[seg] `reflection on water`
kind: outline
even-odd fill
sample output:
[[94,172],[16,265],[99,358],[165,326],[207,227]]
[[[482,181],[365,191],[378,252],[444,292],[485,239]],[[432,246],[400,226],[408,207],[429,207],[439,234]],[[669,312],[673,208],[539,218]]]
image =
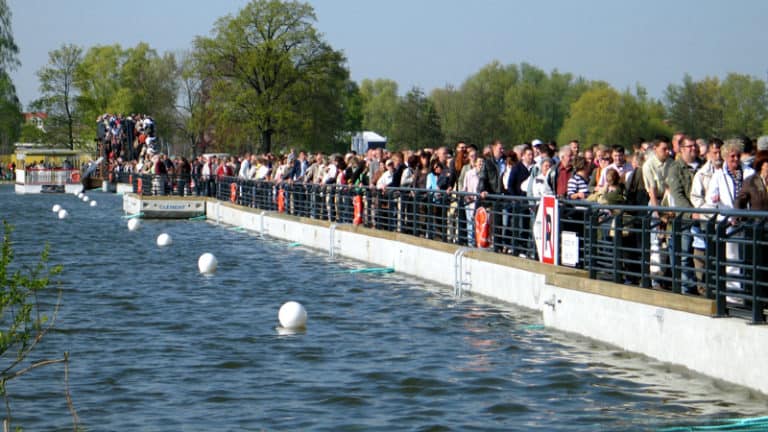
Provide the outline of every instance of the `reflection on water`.
[[[45,359],[69,350],[72,360],[70,380],[79,415],[89,430],[483,430],[537,430],[541,431],[648,430],[670,425],[708,423],[713,419],[753,416],[767,412],[764,396],[580,337],[544,329],[537,313],[472,298],[452,299],[451,289],[403,275],[338,272],[362,265],[352,261],[332,260],[317,251],[201,222],[144,220],[139,231],[129,233],[121,216],[121,197],[94,192],[99,207],[91,208],[69,196],[15,196],[8,187],[0,187],[0,217],[14,222],[18,259],[32,261],[46,239],[52,243],[52,261],[64,264],[64,301],[56,328],[35,355]],[[29,430],[66,429],[70,423],[61,389],[61,369],[40,370],[9,385],[15,419]],[[301,301],[310,316],[305,332],[287,335],[277,331],[277,310],[287,300]],[[214,252],[220,264],[216,274],[207,278],[197,272],[197,258],[204,252]],[[71,218],[59,222],[49,209],[56,202],[68,209]],[[160,250],[154,239],[164,231],[174,238],[174,246]]]

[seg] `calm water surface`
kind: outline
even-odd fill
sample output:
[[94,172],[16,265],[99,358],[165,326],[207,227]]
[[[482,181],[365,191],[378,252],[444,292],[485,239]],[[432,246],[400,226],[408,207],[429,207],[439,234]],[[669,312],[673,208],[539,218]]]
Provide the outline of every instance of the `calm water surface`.
[[[541,328],[538,314],[505,305],[494,305],[475,298],[452,299],[450,288],[396,274],[350,274],[343,271],[365,265],[357,262],[330,259],[322,253],[203,222],[144,220],[138,232],[129,232],[122,216],[122,197],[98,192],[88,194],[99,203],[93,209],[70,195],[15,195],[10,186],[0,186],[0,217],[16,225],[14,236],[17,262],[32,262],[46,240],[52,245],[52,262],[63,264],[63,302],[55,328],[34,355],[34,359],[53,358],[71,352],[70,387],[81,420],[89,431],[386,430],[527,431],[653,430],[670,425],[705,424],[713,419],[765,415],[768,403],[764,396],[575,336]],[[8,385],[16,422],[29,430],[72,430],[63,392],[63,368],[57,365],[27,375]],[[301,301],[310,313],[307,333],[281,336],[276,330],[278,308],[287,300]],[[220,268],[212,278],[197,274],[197,258],[204,252],[215,253]],[[163,231],[175,239],[172,248],[158,249],[154,240]],[[58,202],[70,212],[70,218],[59,221],[50,208]]]

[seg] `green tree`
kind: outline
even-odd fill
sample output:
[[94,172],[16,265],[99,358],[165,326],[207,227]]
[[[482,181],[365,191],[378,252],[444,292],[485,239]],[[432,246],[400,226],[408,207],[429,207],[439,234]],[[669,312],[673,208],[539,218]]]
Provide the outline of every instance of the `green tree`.
[[406,148],[417,149],[429,147],[434,148],[443,144],[443,138],[440,126],[439,116],[432,103],[424,94],[420,88],[414,87],[404,97],[401,101],[396,112],[394,130],[390,140],[394,148]]
[[20,142],[27,143],[49,143],[50,139],[47,133],[39,128],[35,125],[31,123],[24,123],[21,128],[19,139]]
[[179,81],[175,75],[177,68],[175,56],[169,52],[161,56],[147,44],[142,42],[135,47],[125,50],[119,74],[120,80],[120,91],[117,98],[119,103],[114,112],[127,114],[132,113],[139,113],[151,115],[157,126],[157,134],[162,137],[168,137],[168,127],[174,123],[176,99],[179,91]]
[[755,79],[748,75],[729,73],[720,87],[723,104],[723,128],[721,132],[722,136],[726,137],[740,135],[746,135],[752,137],[758,136],[762,131],[763,122],[768,118],[768,95],[765,82],[761,80]]
[[672,127],[694,137],[704,137],[721,136],[724,122],[723,111],[723,102],[721,98],[719,79],[708,77],[696,83],[690,75],[686,74],[683,79],[683,83],[679,85],[670,84],[665,91],[666,105]]
[[22,120],[21,105],[16,94],[15,88],[10,77],[10,71],[16,68],[19,64],[18,57],[18,48],[14,40],[11,25],[11,12],[5,0],[0,0],[0,153],[10,154],[13,149],[13,144],[19,136]]
[[431,92],[430,97],[439,116],[442,131],[444,138],[444,145],[452,146],[459,141],[466,140],[465,134],[464,117],[464,106],[462,102],[462,94],[457,89],[450,85],[443,88],[436,88]]
[[6,0],[0,0],[0,71],[7,71],[15,69],[19,65],[18,56],[18,48],[13,37],[11,22],[12,15]]
[[362,103],[362,112],[363,116],[362,125],[362,129],[367,130],[374,131],[382,135],[389,137],[393,134],[394,130],[395,117],[398,109],[398,87],[396,81],[385,79],[380,79],[372,80],[366,79],[361,82],[360,88],[360,92]]
[[[328,96],[342,98],[340,93],[318,96],[324,89],[317,83],[327,83],[330,75],[336,75],[345,62],[344,56],[324,42],[312,23],[317,20],[313,9],[309,4],[271,0],[252,0],[235,16],[229,16],[219,19],[214,26],[213,37],[198,37],[195,41],[196,51],[205,70],[214,80],[212,101],[223,119],[239,122],[244,129],[258,133],[261,143],[261,151],[271,151],[273,135],[290,132],[290,127],[300,124],[299,120],[311,115],[312,104],[305,104],[308,96],[324,99]],[[335,101],[328,110],[339,110],[340,104]],[[338,128],[327,126],[329,130]]]
[[105,46],[96,46],[89,48],[75,72],[75,85],[79,93],[77,100],[81,122],[90,126],[91,135],[95,135],[95,122],[97,117],[105,113],[119,112],[121,107],[117,105],[121,103],[116,96],[121,87],[120,72],[120,67],[124,59],[124,53],[119,44]]
[[74,85],[74,75],[82,59],[82,48],[71,44],[64,44],[59,48],[50,52],[48,64],[40,69],[37,73],[40,84],[39,88],[42,96],[40,102],[48,116],[46,127],[50,137],[56,140],[61,136],[65,136],[70,149],[74,149],[75,135],[75,107],[76,89]]
[[3,221],[3,237],[0,255],[0,320],[2,327],[0,334],[0,392],[5,400],[6,416],[3,422],[4,430],[11,430],[11,417],[9,383],[14,380],[37,368],[63,362],[65,369],[65,395],[73,420],[75,431],[78,426],[78,419],[69,392],[68,385],[66,381],[69,358],[66,352],[62,359],[42,360],[29,363],[29,356],[53,327],[61,300],[62,290],[58,288],[55,301],[49,303],[54,306],[48,316],[41,300],[50,296],[50,285],[55,283],[55,278],[61,273],[61,266],[48,266],[49,248],[46,244],[39,261],[35,266],[23,272],[12,267],[14,256],[11,239],[12,227]]
[[13,152],[13,146],[20,134],[23,118],[21,111],[21,105],[16,95],[15,88],[8,74],[0,70],[0,153],[9,154]]
[[617,144],[628,147],[639,137],[649,137],[667,131],[659,128],[660,122],[657,102],[647,100],[644,89],[638,88],[635,94],[626,91],[620,93],[606,84],[601,84],[585,92],[571,107],[569,116],[559,134],[558,140],[563,143],[575,138],[588,145],[596,143],[612,145]]
[[179,81],[179,95],[176,107],[175,124],[176,137],[185,144],[181,153],[195,155],[206,152],[210,144],[210,140],[206,133],[211,127],[212,114],[208,110],[209,106],[210,80],[205,80],[200,73],[201,67],[196,64],[196,57],[190,52],[184,52],[179,55],[178,69],[176,75]]
[[512,132],[505,118],[506,106],[505,96],[510,88],[518,82],[520,74],[516,65],[503,66],[499,61],[494,61],[484,67],[465,81],[461,87],[464,121],[464,133],[467,140],[480,146],[488,144],[495,139],[509,140]]

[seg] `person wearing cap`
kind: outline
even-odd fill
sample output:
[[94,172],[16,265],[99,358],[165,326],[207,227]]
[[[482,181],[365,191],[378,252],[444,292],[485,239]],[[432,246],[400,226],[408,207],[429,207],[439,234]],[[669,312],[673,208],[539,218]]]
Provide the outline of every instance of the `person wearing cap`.
[[763,135],[758,138],[757,143],[757,150],[760,151],[768,150],[768,135]]

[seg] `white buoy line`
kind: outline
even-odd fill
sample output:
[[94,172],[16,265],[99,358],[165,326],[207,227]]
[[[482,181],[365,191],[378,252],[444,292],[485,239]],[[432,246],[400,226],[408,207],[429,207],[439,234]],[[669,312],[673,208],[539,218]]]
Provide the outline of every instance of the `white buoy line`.
[[[288,301],[281,306],[278,312],[278,320],[280,325],[277,329],[278,333],[283,334],[294,334],[305,330],[308,316],[305,308],[301,303],[294,301]],[[209,276],[215,274],[218,266],[218,261],[215,255],[207,251],[198,257],[198,269],[201,274]],[[156,244],[160,247],[166,247],[173,244],[173,240],[170,234],[166,233],[160,233],[156,240]],[[127,222],[127,227],[129,231],[137,231],[141,225],[140,217],[131,217]],[[60,208],[59,217],[63,219],[67,216],[66,211]],[[96,202],[92,201],[90,206],[95,206]]]

